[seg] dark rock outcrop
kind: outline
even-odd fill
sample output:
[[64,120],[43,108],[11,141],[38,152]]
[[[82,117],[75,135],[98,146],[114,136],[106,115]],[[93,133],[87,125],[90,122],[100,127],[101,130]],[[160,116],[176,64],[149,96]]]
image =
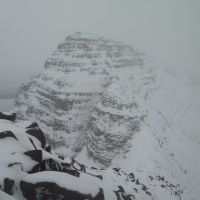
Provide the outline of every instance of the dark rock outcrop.
[[13,138],[17,140],[16,136],[10,131],[3,131],[5,132],[1,132],[0,135],[0,139],[3,139],[9,137]]
[[46,140],[43,132],[40,128],[34,127],[35,128],[30,128],[25,132],[28,133],[30,135],[31,135],[38,139],[41,143],[42,148],[44,149],[46,145]]
[[98,193],[95,197],[93,197],[89,194],[84,194],[77,191],[72,190],[65,188],[60,187],[60,186],[55,183],[49,182],[39,182],[34,184],[21,181],[20,186],[22,192],[24,197],[28,200],[36,200],[40,199],[43,200],[47,199],[58,200],[62,199],[69,200],[87,200],[85,199],[92,200],[104,200],[104,196],[103,191],[100,187],[100,189]]
[[38,124],[35,122],[32,123],[32,124],[26,127],[28,129],[35,128],[39,128]]
[[31,159],[38,162],[42,162],[42,150],[29,150],[31,151],[27,151],[23,154],[30,157],[31,157]]
[[13,191],[14,187],[13,189],[15,182],[14,180],[9,178],[5,178],[4,181],[4,190],[3,188],[4,192],[6,192],[8,194],[12,195],[13,193]]
[[76,169],[72,169],[71,166],[71,164],[58,162],[51,158],[50,159],[44,160],[43,160],[38,164],[33,167],[28,173],[34,173],[44,171],[55,171],[67,173],[74,176],[79,177],[80,175],[80,174]]
[[16,118],[16,113],[14,113],[10,115],[5,114],[1,112],[0,113],[0,119],[3,119],[8,120],[14,122]]

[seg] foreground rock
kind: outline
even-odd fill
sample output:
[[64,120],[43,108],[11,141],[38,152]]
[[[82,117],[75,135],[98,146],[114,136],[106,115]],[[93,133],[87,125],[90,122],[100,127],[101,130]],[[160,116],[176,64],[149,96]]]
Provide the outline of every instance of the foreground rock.
[[0,149],[3,154],[0,154],[0,187],[1,185],[0,197],[10,200],[13,199],[10,195],[19,200],[23,198],[30,200],[39,200],[52,199],[56,200],[65,199],[84,200],[88,199],[93,200],[129,200],[138,199],[150,200],[159,198],[164,195],[167,199],[184,199],[184,189],[177,183],[172,182],[166,177],[161,175],[149,174],[138,175],[138,171],[127,171],[121,168],[116,167],[107,169],[91,167],[86,166],[73,159],[67,158],[63,159],[59,158],[52,152],[48,152],[44,149],[48,146],[45,139],[45,146],[43,146],[44,138],[41,130],[35,134],[30,135],[27,130],[36,130],[40,127],[35,123],[25,122],[19,121],[15,123],[4,120],[0,120],[0,136],[5,134],[6,131],[12,133],[14,137],[1,137],[0,142]]
[[19,89],[15,104],[18,119],[30,119],[39,123],[48,141],[56,152],[64,156],[77,156],[85,146],[86,147],[88,156],[94,160],[105,166],[109,166],[116,155],[123,155],[131,150],[132,143],[132,139],[141,129],[147,125],[157,134],[163,135],[165,130],[176,127],[178,132],[184,132],[188,125],[183,126],[192,116],[186,116],[192,108],[191,102],[193,102],[190,92],[178,79],[165,71],[156,69],[143,55],[131,47],[120,42],[88,34],[80,33],[76,33],[69,36],[59,45],[57,49],[45,63],[44,69],[39,75],[34,77]]
[[[0,148],[1,152],[0,159],[0,189],[9,195],[14,195],[18,200],[22,194],[25,199],[31,200],[36,199],[60,199],[61,197],[65,199],[77,199],[104,200],[104,196],[103,189],[98,184],[99,179],[85,173],[80,170],[73,167],[76,162],[69,159],[66,161],[59,158],[55,155],[45,150],[47,146],[45,138],[42,131],[36,123],[30,124],[30,122],[19,122],[15,123],[0,119]],[[2,197],[7,196],[2,193]],[[95,178],[98,182],[95,183]],[[82,172],[85,175],[81,175]]]
[[16,118],[16,113],[11,114],[7,114],[2,112],[0,112],[0,119],[3,119],[8,120],[14,122]]

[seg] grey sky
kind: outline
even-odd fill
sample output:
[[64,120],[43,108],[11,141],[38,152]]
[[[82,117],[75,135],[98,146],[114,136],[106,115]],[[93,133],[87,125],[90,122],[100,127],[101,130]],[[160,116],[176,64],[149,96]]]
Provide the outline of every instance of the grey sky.
[[77,31],[90,32],[118,40],[124,41],[145,52],[147,56],[160,66],[169,68],[176,71],[180,78],[187,79],[191,76],[193,80],[199,80],[200,70],[200,0],[31,0],[0,0],[0,94],[15,93],[20,84],[28,80],[30,76],[38,73],[42,68],[44,62],[51,52],[57,48],[57,44],[63,40],[68,35]]

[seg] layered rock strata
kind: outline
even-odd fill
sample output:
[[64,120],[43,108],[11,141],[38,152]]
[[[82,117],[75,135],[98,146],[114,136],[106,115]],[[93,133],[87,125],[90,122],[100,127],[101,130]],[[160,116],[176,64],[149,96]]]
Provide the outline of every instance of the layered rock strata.
[[143,56],[131,47],[119,42],[95,36],[88,34],[76,33],[67,37],[64,42],[58,45],[58,48],[45,63],[45,67],[42,73],[37,76],[32,78],[29,82],[25,84],[19,89],[15,104],[16,111],[18,115],[18,119],[31,119],[41,124],[41,126],[46,134],[49,142],[59,151],[67,153],[71,155],[81,150],[83,146],[88,119],[90,116],[93,108],[100,99],[101,95],[112,81],[118,77],[112,73],[115,69],[138,66],[142,67],[144,65]]

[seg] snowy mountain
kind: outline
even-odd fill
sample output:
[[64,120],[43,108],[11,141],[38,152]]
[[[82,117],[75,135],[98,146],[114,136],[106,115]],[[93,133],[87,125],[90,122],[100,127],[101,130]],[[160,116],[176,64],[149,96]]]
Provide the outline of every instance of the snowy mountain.
[[198,189],[200,185],[200,176],[198,171],[200,167],[200,148],[198,144],[192,141],[188,137],[193,130],[197,123],[193,125],[194,109],[199,117],[199,105],[190,89],[177,79],[174,75],[153,66],[144,55],[131,47],[122,43],[89,34],[77,33],[68,36],[65,40],[45,63],[45,68],[38,76],[34,77],[20,88],[15,103],[15,107],[18,119],[36,121],[40,126],[56,154],[61,156],[74,158],[85,165],[89,170],[93,169],[92,173],[100,175],[103,179],[99,188],[102,188],[106,200],[118,199],[160,199],[186,199],[200,199],[200,193]]
[[40,122],[41,126],[48,134],[47,136],[52,145],[54,145],[60,152],[62,146],[69,155],[75,154],[81,149],[83,145],[82,142],[85,135],[85,131],[90,114],[92,109],[100,99],[102,93],[112,81],[112,79],[117,78],[113,74],[114,69],[129,67],[142,66],[144,62],[141,55],[131,47],[130,47],[121,43],[91,35],[91,34],[74,33],[74,35],[68,36],[64,42],[58,45],[58,48],[45,63],[45,68],[43,72],[24,85],[20,88],[16,102],[17,113],[20,119],[32,119],[35,121]]

